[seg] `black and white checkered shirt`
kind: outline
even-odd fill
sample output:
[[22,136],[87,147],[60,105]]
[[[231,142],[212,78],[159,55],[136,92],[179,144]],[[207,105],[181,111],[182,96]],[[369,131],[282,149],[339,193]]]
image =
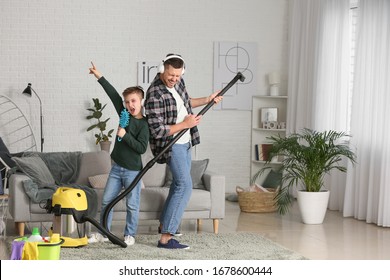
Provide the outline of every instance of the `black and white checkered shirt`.
[[[146,93],[145,106],[146,117],[149,125],[150,135],[150,147],[154,155],[155,156],[160,153],[165,146],[173,139],[173,135],[169,136],[170,125],[176,124],[177,116],[177,109],[176,102],[174,98],[160,78],[160,74],[157,74],[155,78],[152,82]],[[175,86],[175,88],[183,100],[185,106],[190,114],[193,114],[190,99],[185,86],[184,80],[182,79]],[[194,146],[200,143],[200,139],[199,132],[196,126],[190,129],[192,146]],[[170,157],[171,149],[170,149],[156,161],[159,163],[166,163]]]

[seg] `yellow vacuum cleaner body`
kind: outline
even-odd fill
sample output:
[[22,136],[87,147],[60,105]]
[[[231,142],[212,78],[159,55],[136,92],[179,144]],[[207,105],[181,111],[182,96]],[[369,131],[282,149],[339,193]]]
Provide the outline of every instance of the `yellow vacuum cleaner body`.
[[85,223],[85,217],[88,213],[88,206],[86,194],[83,190],[67,187],[59,187],[53,195],[51,201],[49,200],[46,207],[48,213],[54,213],[53,228],[53,232],[60,233],[64,243],[60,246],[65,247],[77,247],[84,246],[88,244],[88,240],[84,233],[80,235],[84,235],[79,238],[75,238],[67,237],[63,236],[62,221],[61,215],[71,215],[77,223]]
[[86,195],[84,191],[80,189],[78,189],[67,187],[59,187],[53,195],[51,200],[47,205],[47,212],[54,213],[55,216],[59,216],[63,214],[72,215],[77,223],[81,223],[85,222],[83,216],[87,215],[88,209],[88,204]]
[[54,208],[59,205],[63,209],[73,209],[77,211],[83,211],[87,210],[87,199],[86,195],[84,191],[80,189],[76,189],[67,187],[59,187],[53,195],[52,198],[52,207]]

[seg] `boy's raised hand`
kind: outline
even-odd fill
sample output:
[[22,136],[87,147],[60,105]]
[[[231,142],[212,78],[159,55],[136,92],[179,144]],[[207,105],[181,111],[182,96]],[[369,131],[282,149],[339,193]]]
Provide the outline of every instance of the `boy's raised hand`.
[[93,74],[97,79],[100,79],[102,76],[98,70],[97,71],[96,67],[92,61],[91,62],[92,66],[93,67],[89,68],[90,73],[89,71],[89,74]]

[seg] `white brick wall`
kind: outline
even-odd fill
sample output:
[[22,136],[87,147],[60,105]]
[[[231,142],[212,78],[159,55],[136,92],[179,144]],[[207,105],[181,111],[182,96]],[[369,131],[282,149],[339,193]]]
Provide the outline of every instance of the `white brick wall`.
[[[208,95],[212,92],[213,41],[229,41],[258,42],[258,59],[259,91],[267,90],[266,74],[273,70],[280,70],[285,78],[287,59],[287,0],[245,0],[241,1],[225,0],[164,0],[129,1],[125,0],[107,1],[77,0],[43,1],[1,0],[0,21],[0,93],[11,98],[20,105],[33,126],[39,142],[39,103],[35,97],[28,99],[20,94],[29,81],[42,100],[44,116],[45,151],[84,151],[97,150],[92,132],[88,133],[84,130],[91,124],[85,118],[93,97],[99,97],[104,104],[110,102],[93,76],[88,75],[88,68],[92,59],[111,83],[121,92],[126,87],[137,83],[137,61],[159,61],[169,52],[181,53],[185,59],[187,66],[186,81],[190,94],[196,97]],[[226,174],[227,192],[233,192],[236,185],[246,186],[249,182],[251,117],[248,111],[210,111],[205,116],[200,128],[202,143],[196,150],[197,158],[210,158],[210,168]],[[111,105],[104,112],[112,117],[109,126],[114,128],[118,120]]]

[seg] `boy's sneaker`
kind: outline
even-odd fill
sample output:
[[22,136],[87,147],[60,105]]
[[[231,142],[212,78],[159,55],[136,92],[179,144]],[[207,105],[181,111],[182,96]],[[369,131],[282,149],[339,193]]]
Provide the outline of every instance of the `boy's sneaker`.
[[[181,234],[179,230],[177,230],[176,233],[172,234],[172,236],[178,237],[183,235],[182,232]],[[161,230],[159,226],[158,229],[158,233],[161,234]]]
[[109,240],[108,238],[99,233],[94,233],[96,234],[92,234],[90,238],[88,239],[88,243],[106,242],[110,241]]
[[178,241],[174,239],[170,239],[166,244],[162,243],[159,241],[157,246],[158,248],[171,249],[190,249],[190,247],[188,245],[180,244],[179,241]]
[[135,238],[132,236],[129,235],[124,237],[124,242],[129,246],[134,245],[135,243]]

